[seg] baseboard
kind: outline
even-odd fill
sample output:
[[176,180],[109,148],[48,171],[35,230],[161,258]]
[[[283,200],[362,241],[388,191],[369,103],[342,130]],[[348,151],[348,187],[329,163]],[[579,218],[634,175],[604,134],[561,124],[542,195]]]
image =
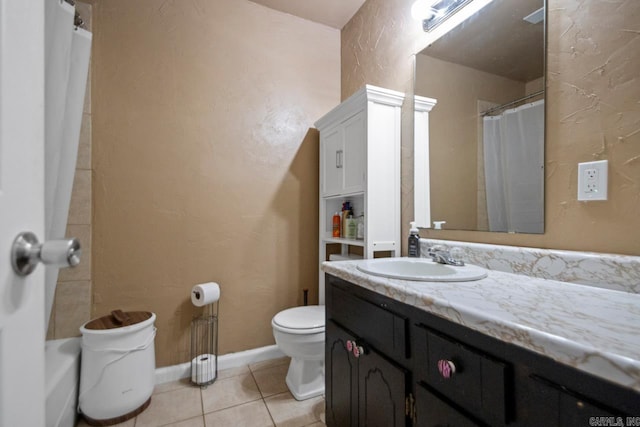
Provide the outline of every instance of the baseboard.
[[[262,347],[218,356],[218,370],[223,370],[268,360],[284,357],[284,353],[275,345]],[[160,384],[190,377],[191,373],[190,361],[180,364],[155,369],[155,383]]]

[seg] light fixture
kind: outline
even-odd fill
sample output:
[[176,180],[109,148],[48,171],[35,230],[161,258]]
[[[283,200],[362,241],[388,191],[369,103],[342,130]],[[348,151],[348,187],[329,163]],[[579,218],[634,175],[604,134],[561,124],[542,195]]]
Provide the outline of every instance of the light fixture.
[[423,30],[427,32],[430,31],[443,22],[453,14],[473,0],[417,0],[412,4],[411,13],[415,20],[422,20]]
[[412,4],[411,11],[412,17],[417,21],[421,21],[432,18],[436,14],[432,7],[436,3],[440,0],[417,0]]

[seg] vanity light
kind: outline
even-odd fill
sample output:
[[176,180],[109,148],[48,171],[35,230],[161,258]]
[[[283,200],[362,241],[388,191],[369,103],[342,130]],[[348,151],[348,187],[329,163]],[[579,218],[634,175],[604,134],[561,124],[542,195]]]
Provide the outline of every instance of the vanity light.
[[448,18],[460,9],[472,1],[473,0],[438,0],[434,1],[429,1],[432,14],[429,16],[423,16],[423,30],[426,32],[430,31]]
[[411,8],[411,14],[413,18],[417,21],[422,21],[430,19],[434,17],[436,10],[433,9],[433,5],[440,0],[416,0],[413,4]]

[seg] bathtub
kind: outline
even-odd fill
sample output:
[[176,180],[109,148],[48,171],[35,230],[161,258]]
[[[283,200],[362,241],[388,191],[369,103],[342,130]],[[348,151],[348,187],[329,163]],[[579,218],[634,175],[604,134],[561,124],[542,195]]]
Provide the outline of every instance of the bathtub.
[[47,427],[71,427],[75,426],[77,415],[76,409],[77,407],[80,367],[81,337],[45,341],[45,375],[46,409],[45,415]]

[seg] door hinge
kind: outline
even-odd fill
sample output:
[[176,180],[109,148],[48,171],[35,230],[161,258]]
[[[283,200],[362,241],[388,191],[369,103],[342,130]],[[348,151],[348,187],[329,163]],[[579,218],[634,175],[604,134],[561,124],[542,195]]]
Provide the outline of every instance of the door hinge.
[[413,420],[414,424],[416,421],[416,409],[415,400],[411,392],[409,395],[405,397],[405,415]]

